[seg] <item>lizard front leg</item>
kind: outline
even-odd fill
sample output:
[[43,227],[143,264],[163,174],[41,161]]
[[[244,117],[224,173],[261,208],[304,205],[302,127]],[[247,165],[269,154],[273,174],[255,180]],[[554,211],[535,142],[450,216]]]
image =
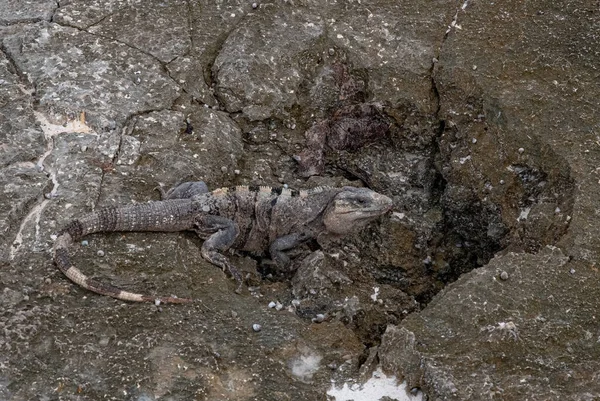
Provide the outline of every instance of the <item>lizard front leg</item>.
[[206,238],[201,248],[203,258],[215,265],[221,267],[224,271],[228,271],[231,275],[238,283],[238,287],[235,292],[240,294],[243,283],[242,276],[238,269],[230,263],[226,256],[222,253],[231,247],[239,234],[239,229],[237,225],[234,221],[221,216],[205,215],[201,215],[195,218],[195,230],[201,238]]
[[288,266],[290,262],[290,257],[283,251],[291,249],[307,241],[313,236],[306,232],[299,232],[286,235],[279,237],[272,242],[269,248],[269,251],[271,258],[279,268],[284,268]]

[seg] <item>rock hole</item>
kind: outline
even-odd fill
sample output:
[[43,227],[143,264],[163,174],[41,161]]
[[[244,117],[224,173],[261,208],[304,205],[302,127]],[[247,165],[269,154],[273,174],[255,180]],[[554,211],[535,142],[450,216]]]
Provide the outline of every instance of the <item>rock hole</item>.
[[[392,215],[361,234],[355,248],[339,244],[350,269],[337,259],[325,257],[321,262],[346,275],[353,282],[354,290],[358,287],[366,291],[379,291],[379,299],[363,297],[361,307],[345,307],[339,297],[346,292],[342,287],[334,297],[334,290],[323,286],[324,280],[314,284],[314,275],[305,275],[309,283],[297,278],[293,288],[302,296],[301,288],[318,287],[310,295],[311,301],[303,303],[308,310],[328,311],[338,305],[337,316],[343,316],[347,325],[353,328],[365,344],[376,345],[386,325],[399,322],[407,313],[425,307],[440,290],[463,274],[488,263],[495,254],[502,251],[535,252],[544,246],[558,243],[568,227],[573,204],[574,183],[568,164],[548,147],[535,139],[527,138],[488,122],[480,114],[478,125],[464,130],[455,125],[418,115],[414,109],[401,106],[395,110],[383,109],[382,114],[391,123],[385,136],[350,149],[325,149],[324,156],[326,173],[364,182],[375,190],[393,197],[395,205]],[[305,264],[299,269],[318,269]]]

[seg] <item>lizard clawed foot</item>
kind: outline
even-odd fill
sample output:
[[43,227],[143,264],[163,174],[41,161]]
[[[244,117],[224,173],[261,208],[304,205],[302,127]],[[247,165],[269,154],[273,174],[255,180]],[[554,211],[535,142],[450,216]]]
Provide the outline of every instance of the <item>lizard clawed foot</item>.
[[238,294],[241,294],[243,288],[244,282],[242,275],[237,267],[231,264],[225,256],[217,251],[208,249],[202,247],[202,255],[204,259],[217,266],[221,267],[226,274],[227,272],[235,279],[238,284],[238,288],[234,291]]

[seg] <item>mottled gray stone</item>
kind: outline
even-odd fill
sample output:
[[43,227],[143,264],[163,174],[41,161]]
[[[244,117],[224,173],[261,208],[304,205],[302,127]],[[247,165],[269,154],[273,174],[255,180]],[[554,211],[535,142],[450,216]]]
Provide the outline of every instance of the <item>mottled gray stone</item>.
[[80,111],[86,111],[88,123],[101,130],[113,128],[123,123],[129,114],[168,107],[178,95],[179,89],[163,71],[161,65],[152,58],[120,42],[95,36],[73,28],[63,27],[56,24],[40,23],[26,28],[25,32],[4,38],[3,44],[10,57],[19,69],[36,88],[36,95],[41,106],[58,120],[79,115]]
[[2,188],[2,195],[0,199],[0,263],[7,263],[10,257],[12,247],[23,245],[27,238],[17,238],[17,234],[28,225],[27,229],[35,229],[37,216],[33,215],[26,219],[32,207],[43,201],[44,195],[50,191],[51,184],[45,174],[39,171],[39,168],[32,163],[17,163],[0,170],[0,188]]
[[5,55],[0,52],[0,166],[4,166],[18,162],[34,162],[44,150],[45,146],[44,136],[35,119],[30,89],[21,84],[19,79]]
[[352,281],[345,275],[328,264],[322,251],[315,251],[305,258],[302,262],[297,272],[292,279],[293,293],[296,298],[303,298],[318,294],[322,296],[335,287],[345,285],[351,285]]
[[[599,398],[597,336],[597,271],[600,254],[598,120],[597,70],[600,38],[596,3],[585,0],[556,4],[542,0],[497,2],[448,1],[404,2],[385,0],[338,2],[303,0],[252,3],[244,0],[171,2],[127,0],[68,0],[51,16],[57,2],[3,2],[0,13],[1,60],[0,159],[0,288],[9,288],[2,300],[11,307],[0,318],[0,399],[66,398],[173,398],[322,399],[333,378],[343,380],[356,373],[366,347],[377,346],[387,325],[378,356],[384,367],[425,390],[430,399],[589,400]],[[308,259],[296,281],[301,299],[296,315],[266,308],[266,298],[292,306],[288,280],[256,279],[256,259],[233,257],[258,287],[252,295],[233,295],[231,280],[202,260],[195,235],[143,233],[93,237],[72,258],[87,273],[125,287],[156,293],[193,294],[200,301],[186,308],[124,305],[74,289],[51,264],[48,250],[61,223],[101,206],[158,199],[157,181],[168,186],[189,178],[208,180],[210,188],[233,184],[286,183],[296,188],[361,181],[395,198],[393,215],[343,243],[324,243],[324,258]],[[365,84],[364,101],[380,103],[392,126],[384,140],[327,155],[325,175],[302,180],[291,158],[305,147],[304,131],[339,110],[340,92],[334,66],[342,65]],[[79,116],[82,110],[96,132],[65,133],[44,139],[34,116],[45,116],[58,124]],[[288,367],[308,352],[322,358],[310,384],[295,376]],[[296,255],[296,264],[318,244],[310,243]],[[432,300],[432,296],[458,277],[457,281]],[[49,151],[40,173],[35,165]],[[318,314],[326,315],[318,325],[310,321]],[[371,351],[366,364],[372,370],[375,359]],[[503,246],[509,249],[486,264]],[[251,332],[254,323],[262,325],[261,333]],[[423,310],[402,320],[420,305]]]
[[87,1],[81,0],[70,0],[65,2],[56,11],[52,21],[62,25],[75,27],[81,29],[86,29],[102,21],[106,18],[114,14],[118,14],[121,10],[125,10],[135,6],[139,8],[143,8],[143,4],[135,0],[91,0]]
[[245,18],[227,38],[213,64],[212,71],[216,84],[216,94],[228,112],[242,112],[251,120],[260,120],[283,113],[284,109],[292,107],[297,101],[299,86],[303,79],[302,60],[323,34],[325,26],[321,16],[307,12],[292,12],[288,6],[281,9],[270,8]]
[[57,7],[57,2],[53,0],[2,0],[0,3],[0,25],[20,23],[43,21],[41,20],[49,21],[52,16],[54,11]]
[[[189,106],[187,116],[179,112],[167,111],[154,112],[135,118],[130,125],[130,139],[125,142],[126,148],[122,147],[116,163],[124,171],[128,170],[128,176],[133,180],[140,176],[155,180],[154,185],[160,182],[169,187],[185,180],[202,180],[208,183],[213,189],[221,185],[234,175],[234,170],[238,169],[243,150],[241,130],[225,113],[203,107]],[[225,172],[221,167],[226,167]]]
[[[600,355],[596,346],[597,334],[596,312],[599,287],[593,284],[597,273],[580,265],[574,276],[569,271],[569,258],[556,248],[547,247],[536,255],[510,253],[493,259],[488,265],[465,275],[442,291],[421,313],[408,316],[399,327],[389,327],[383,339],[379,354],[384,368],[404,376],[408,381],[409,387],[422,387],[432,400],[478,400],[500,398],[506,400],[519,400],[526,394],[536,399],[561,400],[593,399],[600,396],[600,387],[592,372],[600,370]],[[499,271],[507,271],[511,279],[504,281],[498,279]]]
[[328,19],[327,38],[337,48],[343,49],[354,68],[366,69],[369,77],[369,90],[372,94],[374,101],[384,101],[395,105],[408,103],[412,105],[421,113],[428,115],[434,113],[436,108],[430,73],[433,66],[433,61],[444,38],[444,28],[455,11],[453,6],[461,3],[456,2],[452,5],[442,0],[424,3],[391,2],[386,0],[377,0],[365,7],[358,2],[345,5],[345,11],[331,10],[335,18]]
[[250,2],[243,0],[230,0],[216,3],[211,0],[189,1],[189,10],[191,46],[190,51],[167,65],[170,74],[189,94],[202,103],[216,107],[218,103],[214,96],[214,85],[211,68],[218,53],[223,43],[234,28],[241,23],[247,14],[253,12]]
[[185,0],[171,0],[167,2],[159,0],[151,0],[121,8],[87,29],[89,33],[117,40],[151,55],[163,62],[168,62],[188,52],[191,43],[190,34],[190,29],[188,25],[188,6]]

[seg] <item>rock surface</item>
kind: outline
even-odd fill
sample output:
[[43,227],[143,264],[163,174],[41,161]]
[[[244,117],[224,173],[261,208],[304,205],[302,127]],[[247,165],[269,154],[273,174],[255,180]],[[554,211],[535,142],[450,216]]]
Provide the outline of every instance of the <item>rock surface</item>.
[[[599,106],[600,16],[595,2],[582,0],[556,5],[543,0],[486,3],[466,1],[397,2],[385,0],[363,2],[129,1],[0,1],[0,187],[0,399],[269,400],[324,400],[330,386],[368,379],[378,366],[424,391],[429,400],[590,400],[600,398],[597,339],[599,233]],[[178,307],[125,304],[82,291],[63,278],[49,260],[53,235],[72,218],[103,206],[158,199],[157,184],[168,186],[190,179],[207,181],[210,188],[242,184],[287,184],[298,189],[321,185],[365,185],[394,198],[394,212],[345,241],[313,242],[292,252],[294,270],[281,272],[254,255],[231,255],[247,275],[251,291],[235,295],[234,283],[200,257],[199,241],[191,234],[144,233],[93,235],[74,250],[73,261],[89,274],[128,289],[197,298],[193,305]],[[307,149],[318,167],[307,174],[297,156]],[[347,121],[363,123],[364,116],[376,118],[372,129],[347,129]]]

